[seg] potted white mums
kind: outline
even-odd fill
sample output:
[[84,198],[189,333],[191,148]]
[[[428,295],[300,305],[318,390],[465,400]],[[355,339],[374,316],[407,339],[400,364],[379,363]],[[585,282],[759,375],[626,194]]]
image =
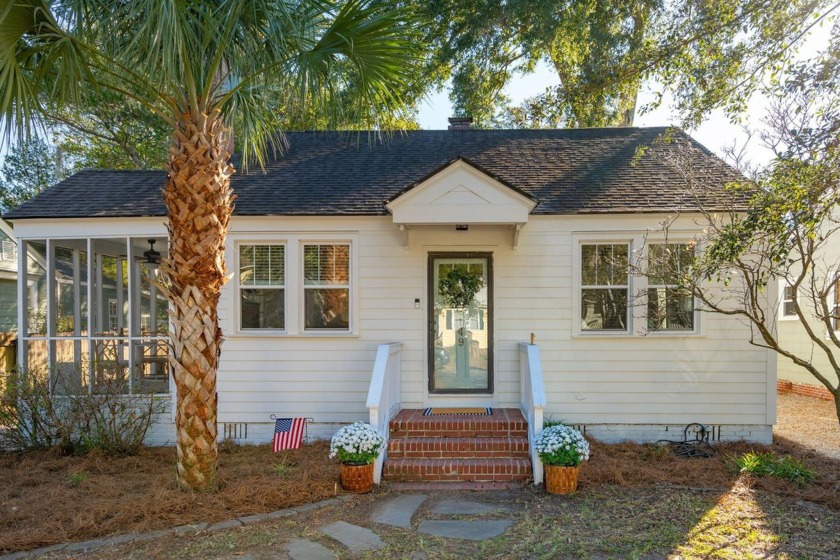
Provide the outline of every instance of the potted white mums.
[[372,426],[363,422],[356,422],[337,431],[332,438],[330,448],[330,458],[338,457],[341,462],[341,482],[344,489],[351,492],[361,493],[370,492],[373,487],[373,463],[385,443],[384,437]]
[[590,453],[590,446],[579,430],[561,424],[547,427],[536,437],[535,448],[544,466],[546,492],[557,494],[565,494],[572,493],[576,490],[580,465],[582,461],[588,460]]

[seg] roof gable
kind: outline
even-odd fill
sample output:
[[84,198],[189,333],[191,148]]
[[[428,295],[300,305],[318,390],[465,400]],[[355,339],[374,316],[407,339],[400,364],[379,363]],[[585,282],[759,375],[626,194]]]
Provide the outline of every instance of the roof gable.
[[411,187],[390,201],[386,206],[393,216],[394,223],[411,225],[458,224],[527,224],[529,214],[536,207],[537,202],[517,189],[493,177],[464,158],[458,158]]

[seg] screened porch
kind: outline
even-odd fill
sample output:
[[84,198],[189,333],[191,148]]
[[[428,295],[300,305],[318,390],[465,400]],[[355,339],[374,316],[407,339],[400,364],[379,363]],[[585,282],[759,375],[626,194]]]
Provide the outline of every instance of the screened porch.
[[155,284],[159,264],[166,255],[166,237],[65,238],[21,239],[19,273],[19,366],[23,372],[47,374],[55,391],[80,392],[168,393],[170,389],[168,354],[168,303]]

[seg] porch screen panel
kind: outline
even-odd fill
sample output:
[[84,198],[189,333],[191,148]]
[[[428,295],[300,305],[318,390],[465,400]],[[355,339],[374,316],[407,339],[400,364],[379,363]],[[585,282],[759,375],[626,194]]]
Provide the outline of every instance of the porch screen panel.
[[306,329],[323,329],[348,330],[350,325],[350,308],[349,304],[350,286],[350,246],[345,244],[304,245],[304,312]]
[[276,329],[280,330],[285,328],[285,245],[241,245],[239,251],[240,318],[240,328],[245,329]]
[[[46,326],[47,320],[47,292],[46,259],[46,242],[40,241],[30,241],[26,243],[27,278],[28,282],[26,304],[26,326],[28,336],[46,336],[47,330]],[[46,353],[44,349],[44,360],[46,360]],[[35,351],[37,356],[39,351]]]

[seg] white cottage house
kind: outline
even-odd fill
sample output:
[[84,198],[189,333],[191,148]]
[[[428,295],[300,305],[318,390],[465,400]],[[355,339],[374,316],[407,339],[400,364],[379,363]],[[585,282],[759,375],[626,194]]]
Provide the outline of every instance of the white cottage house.
[[[392,437],[383,476],[397,480],[507,480],[542,476],[538,463],[529,463],[528,441],[547,417],[573,424],[603,441],[681,439],[687,423],[708,425],[713,440],[770,441],[775,417],[776,355],[749,345],[747,328],[735,320],[695,310],[694,301],[671,291],[666,280],[632,275],[627,263],[664,247],[658,224],[678,215],[666,243],[687,251],[696,230],[693,201],[666,155],[688,145],[692,165],[722,201],[724,184],[738,176],[713,154],[677,130],[670,143],[656,141],[666,129],[617,128],[572,130],[461,130],[405,132],[382,138],[376,133],[301,132],[288,134],[288,151],[261,171],[239,172],[232,179],[237,198],[225,257],[232,275],[220,302],[221,326],[225,334],[218,380],[220,437],[255,443],[270,442],[273,426],[270,415],[312,417],[311,435],[327,437],[343,423],[369,419]],[[7,215],[21,247],[36,246],[46,257],[45,290],[18,290],[21,367],[76,370],[84,387],[97,385],[99,363],[118,363],[107,375],[128,375],[132,391],[171,392],[165,362],[166,304],[150,281],[149,247],[166,254],[163,171],[83,170]],[[429,407],[491,407],[491,417],[422,416]],[[173,416],[164,416],[149,439],[162,445],[174,439]],[[60,300],[55,289],[57,270],[71,271],[75,289]],[[459,303],[465,284],[476,292]]]

